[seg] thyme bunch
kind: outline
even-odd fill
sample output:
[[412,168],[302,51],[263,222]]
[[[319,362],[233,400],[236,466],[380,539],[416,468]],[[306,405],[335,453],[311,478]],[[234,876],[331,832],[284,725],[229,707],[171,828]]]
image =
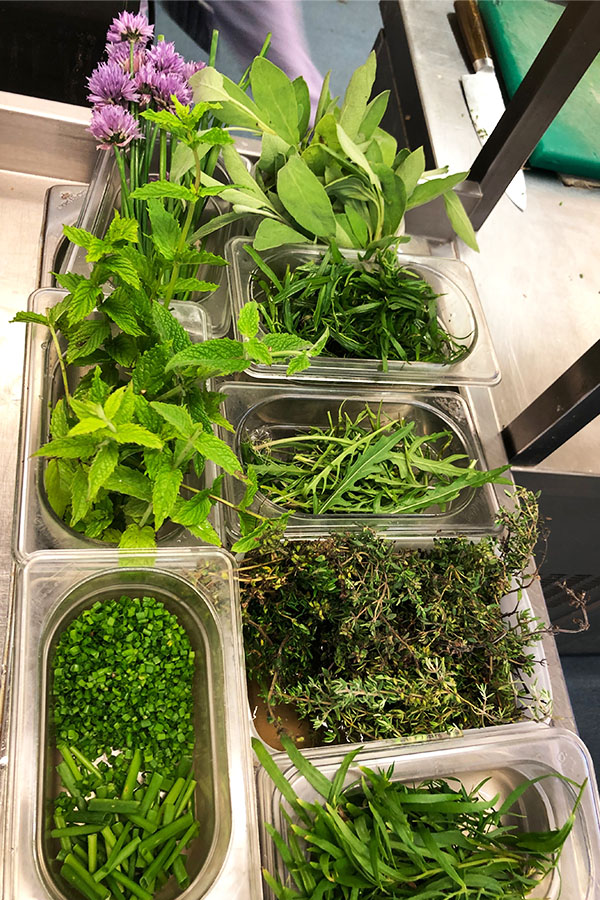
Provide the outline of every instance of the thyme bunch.
[[[518,608],[508,620],[500,608],[500,599],[527,579],[523,569],[532,552],[537,532],[532,523],[536,499],[520,491],[524,503],[510,517],[512,536],[488,537],[475,544],[463,538],[439,539],[431,550],[405,549],[398,551],[370,531],[303,543],[269,542],[247,554],[240,573],[247,674],[255,682],[273,720],[277,720],[275,706],[292,703],[300,719],[308,719],[319,741],[359,741],[510,723],[523,717],[518,701],[524,694],[521,679],[535,674],[534,647],[544,628],[529,612]],[[534,713],[545,714],[544,703],[539,701]]]

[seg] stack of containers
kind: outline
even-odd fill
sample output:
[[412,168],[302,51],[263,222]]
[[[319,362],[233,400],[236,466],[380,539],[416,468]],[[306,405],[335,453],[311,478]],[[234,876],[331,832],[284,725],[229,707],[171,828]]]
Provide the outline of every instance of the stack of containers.
[[[244,441],[266,441],[301,433],[337,420],[341,408],[352,419],[366,405],[382,411],[384,421],[402,419],[415,422],[418,435],[449,429],[454,436],[448,452],[466,453],[481,468],[487,468],[485,454],[477,435],[473,412],[460,386],[491,386],[500,380],[500,372],[479,298],[468,266],[456,259],[411,256],[409,248],[400,261],[430,283],[439,296],[438,319],[450,334],[463,336],[468,353],[456,365],[390,362],[385,369],[377,360],[328,358],[325,352],[312,361],[309,369],[287,378],[284,365],[251,363],[240,381],[223,384],[224,413],[236,432],[221,432],[239,456]],[[579,784],[589,779],[585,804],[563,850],[558,871],[549,876],[541,887],[544,897],[574,898],[600,898],[598,797],[592,763],[586,748],[571,732],[554,727],[550,714],[541,717],[534,700],[522,703],[523,719],[512,725],[467,730],[459,736],[433,735],[416,743],[410,739],[366,742],[343,782],[350,785],[360,777],[359,765],[378,771],[394,767],[393,779],[412,784],[437,778],[459,779],[468,789],[486,779],[484,797],[500,796],[499,804],[523,781],[557,772]],[[464,493],[444,510],[404,516],[290,513],[284,537],[299,541],[370,527],[397,546],[428,547],[434,538],[465,535],[474,540],[496,532],[495,518],[501,501],[506,505],[506,492],[489,485]],[[571,784],[552,778],[539,781],[520,801],[521,826],[526,832],[558,828],[567,819],[577,794]],[[263,768],[256,768],[263,862],[267,870],[286,883],[286,869],[265,826],[272,826],[285,836],[290,807]],[[240,236],[230,240],[226,247],[235,338],[245,340],[236,323],[246,303],[262,299],[256,291],[256,265],[245,249],[252,239]],[[282,751],[276,730],[268,725],[258,697],[251,712],[253,736],[264,744],[300,798],[315,803],[316,793]],[[300,264],[321,259],[326,247],[297,245],[264,252],[262,258],[278,277]],[[551,706],[551,685],[540,642],[534,645],[536,675],[515,682],[526,697],[544,696]],[[303,750],[303,754],[331,781],[351,746],[326,745]],[[260,494],[260,487],[250,508],[269,519],[287,511]],[[227,541],[239,538],[237,519],[226,510],[223,522]],[[233,504],[241,502],[243,491],[234,479],[226,480],[226,498]],[[514,595],[503,599],[502,612],[508,616],[516,613]],[[532,610],[527,591],[523,591],[517,608]],[[355,251],[341,251],[348,259],[358,259]]]
[[[43,480],[47,461],[31,455],[50,438],[50,412],[63,391],[56,349],[45,324],[27,324],[13,544],[17,568],[14,589],[14,623],[7,711],[8,746],[5,837],[0,895],[6,900],[36,900],[77,897],[59,875],[55,859],[61,844],[51,837],[53,802],[61,789],[52,711],[52,661],[60,637],[76,617],[96,603],[121,598],[153,597],[178,619],[189,639],[196,660],[193,687],[195,809],[202,828],[188,849],[189,898],[257,900],[262,896],[256,807],[238,591],[234,558],[224,550],[207,546],[181,526],[167,526],[159,533],[157,551],[120,551],[69,528],[52,510]],[[230,325],[224,269],[212,267],[199,275],[220,285],[214,294],[171,306],[194,343],[226,332]],[[102,153],[77,225],[103,236],[120,195],[113,158]],[[65,291],[53,287],[36,291],[29,299],[28,311],[42,314],[66,295]],[[82,273],[88,271],[84,252],[68,245],[61,271]],[[86,370],[69,367],[71,390]],[[212,243],[211,251],[222,254],[224,234]],[[210,484],[216,473],[208,466],[204,477]],[[216,214],[216,201],[210,198],[211,215]],[[217,516],[212,525],[221,530]]]
[[[300,796],[313,799],[309,789],[284,755],[254,730],[247,697],[235,558],[225,551],[206,547],[180,527],[160,533],[157,551],[114,551],[69,529],[52,511],[44,487],[44,461],[30,457],[48,438],[49,410],[58,396],[57,357],[44,325],[28,325],[20,446],[19,486],[13,547],[18,564],[11,688],[7,843],[4,849],[4,900],[68,897],[50,863],[54,849],[48,836],[51,801],[57,791],[51,715],[51,661],[58,639],[73,618],[97,600],[154,595],[185,627],[198,660],[194,691],[196,744],[197,808],[203,812],[203,827],[190,852],[191,883],[182,896],[192,899],[260,898],[261,886],[255,782],[258,793],[263,862],[273,872],[281,869],[264,827],[267,822],[285,831],[280,809],[281,798],[260,766],[253,775],[250,734],[262,739]],[[447,429],[454,435],[450,451],[466,454],[486,469],[486,461],[468,402],[456,387],[497,383],[500,374],[483,313],[469,269],[458,260],[405,255],[403,259],[441,295],[439,314],[443,325],[466,341],[470,352],[453,366],[392,362],[385,373],[377,362],[318,358],[308,370],[288,380],[283,367],[251,364],[242,378],[222,384],[224,414],[235,430],[220,433],[239,454],[241,442],[254,433],[293,433],[335,418],[342,405],[350,415],[368,404],[392,419],[414,420],[421,434]],[[589,754],[574,735],[553,727],[550,719],[535,724],[525,704],[521,724],[468,731],[459,737],[425,740],[418,744],[376,741],[367,744],[359,761],[375,769],[395,764],[394,778],[413,783],[432,777],[459,778],[470,785],[489,777],[486,791],[505,797],[521,780],[557,771],[578,783],[590,779],[576,825],[564,848],[560,868],[565,900],[599,897],[598,795]],[[499,500],[494,487],[467,491],[443,512],[398,516],[290,516],[285,536],[298,541],[371,526],[396,543],[427,547],[435,536],[468,535],[472,540],[494,532]],[[229,287],[220,269],[200,276],[220,284],[214,295],[174,307],[194,342],[225,335],[253,294],[251,261],[243,249],[248,237],[234,237],[227,245]],[[521,807],[524,830],[559,828],[569,814],[576,793],[568,783],[551,779],[540,782]],[[114,168],[104,156],[88,195],[79,225],[102,235],[119,191]],[[290,247],[265,257],[275,269],[319,256],[321,248]],[[344,757],[340,748],[327,746],[305,752],[327,777],[332,777]],[[46,289],[31,295],[30,310],[38,312],[59,301],[65,292]],[[235,517],[227,515],[214,523],[229,545],[239,537]],[[551,684],[538,646],[536,691],[551,695]],[[283,511],[257,493],[252,507],[271,518]],[[65,271],[84,271],[81,252],[73,250],[65,256]],[[235,506],[241,499],[239,483],[227,478],[225,498]],[[545,896],[558,897],[560,877],[552,875]],[[228,234],[219,233],[210,249],[221,253]],[[503,611],[515,613],[513,600],[507,600]],[[524,591],[520,608],[532,608]]]

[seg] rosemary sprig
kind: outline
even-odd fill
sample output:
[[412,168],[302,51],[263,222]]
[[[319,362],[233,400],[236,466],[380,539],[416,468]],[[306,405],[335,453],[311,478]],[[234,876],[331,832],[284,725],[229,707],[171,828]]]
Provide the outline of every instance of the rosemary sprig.
[[510,483],[501,477],[507,466],[486,472],[475,469],[475,462],[463,454],[446,452],[453,440],[453,432],[445,431],[419,436],[415,434],[415,422],[385,420],[380,409],[375,413],[367,406],[353,419],[341,408],[336,422],[329,415],[329,427],[313,428],[308,432],[257,444],[245,443],[242,449],[244,463],[252,465],[257,475],[260,491],[271,500],[287,509],[315,515],[349,513],[384,515],[413,514],[434,507],[444,511],[466,488],[474,488],[490,482]]
[[286,331],[310,341],[316,340],[326,325],[330,335],[324,353],[331,357],[381,360],[385,372],[388,368],[388,360],[450,365],[464,358],[470,349],[459,341],[469,336],[453,336],[445,330],[438,318],[438,296],[428,282],[408,267],[399,265],[395,254],[378,252],[372,261],[352,261],[344,258],[336,247],[327,251],[320,261],[308,261],[291,270],[289,264],[279,278],[250,245],[245,246],[257,267],[253,276],[254,296],[261,304],[261,313],[266,329],[272,332]]

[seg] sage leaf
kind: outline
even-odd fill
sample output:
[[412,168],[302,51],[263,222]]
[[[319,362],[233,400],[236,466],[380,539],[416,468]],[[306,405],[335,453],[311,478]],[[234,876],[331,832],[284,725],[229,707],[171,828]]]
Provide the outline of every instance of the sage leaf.
[[406,192],[406,196],[410,198],[425,170],[425,155],[422,147],[419,147],[405,158],[395,169],[396,174],[401,178],[404,184]]
[[465,180],[469,172],[461,172],[450,176],[428,180],[417,185],[412,193],[407,200],[407,209],[411,209],[417,206],[423,205],[444,194],[458,184]]
[[335,233],[335,221],[331,203],[323,186],[302,160],[298,157],[291,157],[279,172],[277,176],[277,186],[279,198],[294,220],[302,227],[319,237],[333,237]]
[[356,137],[367,142],[372,136],[375,130],[380,124],[382,118],[386,111],[389,99],[390,91],[386,90],[377,95],[373,100],[368,103],[363,117],[360,123]]
[[376,72],[376,53],[372,51],[364,64],[356,69],[352,75],[345,93],[340,113],[339,122],[345,133],[351,140],[356,138],[367,109],[367,104],[371,94]]
[[460,199],[452,189],[443,195],[446,212],[449,220],[457,235],[472,249],[478,252],[479,248],[473,227],[469,218]]
[[280,137],[291,145],[297,144],[299,140],[298,123],[298,108],[296,98],[296,93],[291,81],[283,71],[264,57],[257,57],[252,64],[250,71],[250,80],[253,97],[262,117],[266,120]]
[[259,224],[253,241],[253,245],[256,250],[261,251],[292,243],[304,243],[309,241],[309,238],[290,226],[282,222],[269,218],[265,218]]

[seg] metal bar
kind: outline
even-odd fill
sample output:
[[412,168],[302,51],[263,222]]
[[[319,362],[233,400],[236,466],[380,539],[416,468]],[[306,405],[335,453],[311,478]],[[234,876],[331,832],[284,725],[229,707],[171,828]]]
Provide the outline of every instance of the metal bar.
[[571,0],[517,90],[496,127],[482,148],[471,169],[470,178],[481,184],[483,199],[471,215],[472,225],[477,231],[485,221],[516,173],[530,156],[536,145],[600,50],[600,3],[595,0]]
[[600,339],[513,420],[501,431],[510,464],[528,466],[538,464],[600,413]]

